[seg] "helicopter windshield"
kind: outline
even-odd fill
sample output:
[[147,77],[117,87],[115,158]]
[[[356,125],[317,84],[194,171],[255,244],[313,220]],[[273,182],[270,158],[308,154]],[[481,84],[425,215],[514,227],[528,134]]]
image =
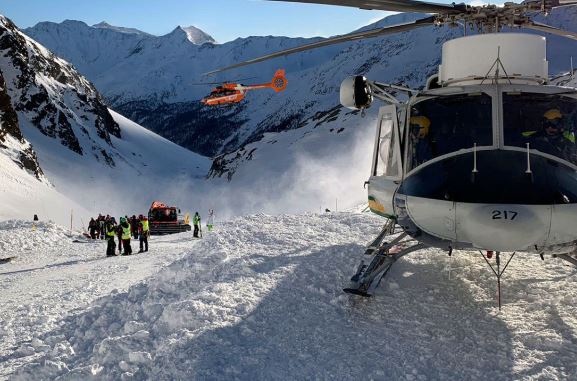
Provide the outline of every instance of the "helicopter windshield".
[[577,111],[577,100],[568,96],[532,93],[520,93],[503,93],[504,145],[526,148],[528,143],[530,148],[561,158],[577,165],[577,151],[575,143],[575,134]]
[[474,145],[481,146],[489,146],[493,145],[492,132],[492,99],[489,95],[482,93],[473,93],[439,97],[422,101],[412,106],[409,122],[409,168],[412,169],[436,157],[458,151],[462,149],[471,149]]

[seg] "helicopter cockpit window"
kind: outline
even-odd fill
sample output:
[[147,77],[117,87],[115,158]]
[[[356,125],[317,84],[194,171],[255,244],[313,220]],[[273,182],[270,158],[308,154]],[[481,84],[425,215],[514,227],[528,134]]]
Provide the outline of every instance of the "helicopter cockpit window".
[[458,151],[462,149],[471,149],[475,144],[479,146],[493,146],[492,121],[492,99],[489,95],[481,93],[463,94],[433,98],[418,103],[412,106],[409,121],[409,168],[412,169],[436,157]]
[[577,119],[577,99],[561,95],[530,93],[504,93],[503,98],[504,142],[506,146],[512,146],[526,148],[528,143],[530,148],[561,158],[577,165],[576,131]]

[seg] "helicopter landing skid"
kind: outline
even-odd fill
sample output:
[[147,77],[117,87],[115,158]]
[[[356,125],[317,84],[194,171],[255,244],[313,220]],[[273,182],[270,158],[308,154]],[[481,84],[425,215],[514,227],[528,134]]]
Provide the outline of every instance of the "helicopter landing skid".
[[365,297],[370,297],[379,284],[382,279],[390,269],[394,262],[400,258],[408,254],[422,249],[427,246],[419,243],[406,247],[400,247],[401,242],[408,234],[403,233],[389,243],[385,242],[376,249],[371,250],[372,244],[382,235],[381,242],[385,235],[384,230],[390,231],[390,225],[387,224],[377,239],[370,244],[365,253],[373,255],[368,265],[362,259],[355,274],[351,279],[349,287],[343,289],[344,292]]
[[573,257],[568,254],[555,254],[557,255],[553,255],[553,257],[559,258],[572,264],[577,268],[577,259]]

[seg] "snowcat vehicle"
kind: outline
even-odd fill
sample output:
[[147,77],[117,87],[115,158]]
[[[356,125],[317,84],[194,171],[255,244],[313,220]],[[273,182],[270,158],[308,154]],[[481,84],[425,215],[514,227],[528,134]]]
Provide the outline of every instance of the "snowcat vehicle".
[[270,83],[251,85],[245,85],[238,83],[225,83],[220,86],[213,88],[210,95],[200,101],[207,106],[212,106],[237,103],[241,102],[245,97],[246,93],[250,90],[262,89],[269,88],[273,89],[277,93],[285,90],[287,86],[288,82],[285,76],[285,69],[278,69],[275,73]]
[[[496,276],[499,306],[501,277],[516,252],[551,255],[577,265],[574,255],[577,248],[577,150],[577,89],[550,85],[545,38],[534,34],[502,32],[504,28],[524,28],[577,40],[577,33],[533,21],[532,16],[540,13],[546,15],[554,8],[577,4],[577,0],[528,0],[518,4],[507,2],[500,7],[494,5],[440,4],[408,0],[326,0],[312,1],[286,0],[295,2],[350,6],[365,9],[418,12],[430,15],[415,21],[331,38],[232,65],[217,72],[336,43],[386,35],[428,26],[463,27],[465,36],[444,43],[438,73],[430,77],[422,90],[411,89],[370,80],[361,75],[345,79],[340,87],[340,100],[343,107],[364,112],[377,98],[387,104],[379,109],[372,164],[368,181],[368,203],[371,211],[388,219],[380,234],[369,244],[365,252],[367,260],[362,260],[345,292],[369,297],[396,260],[410,253],[430,247],[439,248],[450,256],[453,250],[463,250],[482,256]],[[404,92],[409,100],[401,101],[392,94]],[[501,262],[504,251],[509,253],[507,263]],[[396,229],[400,235],[387,239]],[[467,31],[477,31],[474,35],[467,36]]]
[[167,205],[158,201],[154,201],[151,205],[148,214],[150,234],[153,235],[161,235],[179,233],[189,231],[191,231],[191,225],[184,219],[179,219],[180,210],[176,207]]

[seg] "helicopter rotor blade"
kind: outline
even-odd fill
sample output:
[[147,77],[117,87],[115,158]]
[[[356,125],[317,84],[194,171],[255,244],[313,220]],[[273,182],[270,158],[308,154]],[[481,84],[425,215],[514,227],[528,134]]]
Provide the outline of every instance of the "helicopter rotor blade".
[[537,8],[544,6],[544,9],[548,10],[560,7],[568,6],[577,4],[577,0],[525,0],[520,4],[529,5],[533,5]]
[[196,83],[192,83],[189,85],[197,86],[214,85],[218,85],[223,84],[222,80],[221,82],[210,82]]
[[554,27],[544,24],[533,21],[530,21],[525,23],[521,24],[521,27],[533,30],[552,34],[572,39],[577,41],[577,33],[575,32],[568,31]]
[[551,0],[552,5],[552,9],[553,8],[568,6],[577,4],[577,0]]
[[249,65],[257,63],[275,58],[322,47],[345,42],[355,41],[360,39],[376,37],[391,34],[407,31],[417,28],[426,26],[435,25],[436,16],[432,16],[411,22],[382,28],[373,29],[365,31],[349,34],[334,37],[292,48],[256,58],[232,65],[206,73],[204,75],[209,75]]
[[[409,12],[430,13],[457,14],[467,10],[466,4],[443,4],[426,2],[414,0],[267,0],[270,1],[283,1],[303,3],[320,4],[344,6],[352,7],[369,10],[381,10],[388,11]],[[553,0],[556,1],[569,1],[567,0]]]
[[226,81],[212,82],[205,82],[193,83],[190,85],[196,85],[200,86],[205,85],[220,85],[230,83],[238,83],[241,81],[253,79],[258,78],[255,76],[250,76],[252,77],[247,77],[236,79]]

